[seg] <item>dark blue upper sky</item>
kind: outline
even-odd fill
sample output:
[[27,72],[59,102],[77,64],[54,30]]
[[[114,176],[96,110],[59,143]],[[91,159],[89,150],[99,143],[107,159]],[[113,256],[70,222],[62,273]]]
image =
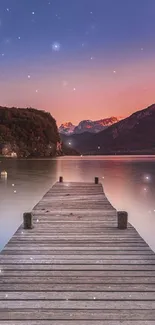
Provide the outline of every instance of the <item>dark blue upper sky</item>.
[[[57,40],[60,42],[66,54],[70,55],[77,50],[82,42],[87,44],[87,50],[92,51],[106,51],[113,49],[120,52],[120,47],[125,46],[129,49],[135,45],[140,46],[147,42],[151,41],[154,37],[155,23],[154,15],[155,15],[155,0],[102,0],[38,0],[0,0],[0,11],[1,29],[0,38],[2,51],[6,51],[7,47],[4,40],[9,40],[11,44],[11,48],[17,55],[19,50],[19,55],[23,54],[26,56],[37,55],[41,53],[48,55],[50,52],[50,44]],[[21,37],[19,48],[18,36]]]
[[[52,105],[54,96],[49,97],[49,75],[51,70],[51,82],[52,88],[56,88],[58,93],[58,79],[66,86],[70,85],[70,90],[77,90],[77,85],[81,84],[79,74],[81,70],[81,78],[89,78],[90,74],[95,73],[102,70],[106,71],[106,81],[111,78],[110,73],[115,74],[120,66],[127,64],[128,68],[130,64],[152,60],[155,54],[155,0],[0,0],[0,57],[1,87],[3,95],[1,104],[16,105],[22,105],[21,90],[21,85],[23,82],[23,93],[27,92],[27,101],[25,101],[25,95],[23,94],[23,106],[28,104],[37,106],[46,107],[43,103],[47,102],[47,110],[49,110],[50,100]],[[72,101],[68,93],[64,98],[66,111],[74,108],[74,98]],[[42,89],[42,101],[33,98],[33,89],[39,93],[38,87]],[[13,97],[10,92],[11,83],[14,79],[16,86]],[[59,103],[57,108],[64,110],[63,103]],[[87,101],[88,100],[84,100],[84,104],[81,104],[83,112]],[[101,76],[98,77],[99,88],[101,89]],[[79,100],[81,97],[81,93],[77,94]],[[20,94],[18,95],[18,85],[19,83]],[[110,87],[113,89],[113,79]],[[105,105],[107,105],[107,98],[105,98]],[[79,119],[83,118],[80,112]],[[102,108],[104,101],[102,97]],[[52,111],[56,112],[54,106]],[[122,81],[124,84],[124,75]],[[96,109],[94,106],[90,109]],[[94,114],[90,114],[94,118]],[[120,86],[120,79],[118,83]]]

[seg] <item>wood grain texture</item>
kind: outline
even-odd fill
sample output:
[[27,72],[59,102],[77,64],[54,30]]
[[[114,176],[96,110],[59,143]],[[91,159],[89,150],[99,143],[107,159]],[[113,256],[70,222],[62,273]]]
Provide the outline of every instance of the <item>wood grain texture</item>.
[[33,229],[27,230],[21,225],[0,254],[0,325],[155,325],[155,254],[129,223],[127,230],[118,230],[117,225],[117,213],[106,197],[101,184],[68,182],[69,183],[56,183],[33,209]]
[[[25,321],[21,321],[15,320],[17,321],[1,321],[1,325],[42,325],[69,325],[67,324],[74,325],[154,325],[154,321],[147,321],[147,322],[142,320],[142,321],[113,321],[95,320],[70,320],[68,323],[68,320],[58,320],[60,321],[55,320],[51,321],[47,320],[41,321],[40,320],[34,321],[29,321],[23,320]],[[69,316],[70,316],[70,319],[72,319],[74,314],[71,313]],[[11,312],[10,315],[11,317]]]

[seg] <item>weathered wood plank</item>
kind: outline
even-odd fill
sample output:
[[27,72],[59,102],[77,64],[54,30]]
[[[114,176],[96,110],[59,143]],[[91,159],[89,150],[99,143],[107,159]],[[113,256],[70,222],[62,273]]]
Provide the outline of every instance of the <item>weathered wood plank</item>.
[[[34,270],[36,271],[30,270],[23,271],[25,270],[22,271],[22,278],[25,277],[41,277],[40,281],[42,281],[43,277],[71,277],[95,277],[99,279],[99,277],[116,277],[116,281],[118,276],[119,277],[155,277],[155,271],[151,270],[152,271],[147,271],[141,270],[143,271],[138,271],[118,270],[120,271],[115,270],[111,271],[111,270],[106,271],[102,270],[61,270],[38,270],[40,271]],[[2,274],[6,277],[14,277],[21,276],[21,270],[15,270],[17,271],[12,270],[10,271],[6,270],[2,270]]]
[[83,300],[87,301],[92,300],[98,300],[102,301],[111,300],[125,300],[129,301],[134,300],[138,301],[145,300],[153,301],[154,299],[154,292],[134,292],[130,291],[126,292],[101,292],[95,291],[91,292],[87,291],[83,292],[74,292],[70,291],[66,292],[62,292],[54,291],[50,292],[44,291],[37,291],[29,292],[25,291],[21,292],[12,292],[7,291],[7,293],[5,292],[0,292],[0,300],[8,300],[6,301],[15,300],[47,300],[45,301],[52,300]]
[[[134,323],[131,323],[131,321],[124,321],[120,323],[120,321],[109,321],[91,320],[71,320],[73,321],[69,321],[69,324],[72,325],[154,325],[154,321],[134,321]],[[1,325],[68,325],[68,321],[64,320],[43,320],[31,321],[31,324],[30,321],[23,321],[1,321]],[[71,314],[70,314],[71,316],[73,315]]]
[[[133,324],[129,321],[124,321],[120,323],[120,321],[109,321],[91,320],[71,320],[73,321],[69,321],[69,324],[72,325],[154,325],[153,321],[135,321],[134,324]],[[64,320],[51,320],[53,321],[45,320],[43,321],[41,320],[37,321],[31,321],[31,324],[30,321],[3,321],[2,320],[1,325],[68,325],[68,321]]]
[[[79,254],[75,254],[65,255],[59,254],[51,255],[53,254],[47,255],[45,255],[41,256],[40,254],[33,254],[33,260],[41,260],[44,262],[48,261],[52,263],[53,259],[63,260],[70,260],[74,259],[81,260],[94,260],[96,261],[100,259],[107,260],[131,260],[148,260],[153,260],[155,263],[155,254],[146,254],[148,253],[140,254],[130,254],[126,255],[124,254],[120,255],[118,251],[118,254],[97,254],[93,255],[89,254],[88,255],[84,254],[84,255]],[[0,262],[2,262],[8,259],[9,259],[11,263],[12,260],[16,261],[23,260],[27,260],[27,261],[32,259],[32,255],[28,254],[31,252],[27,252],[29,253],[25,255],[18,254],[14,255],[9,255],[1,254],[0,258]]]
[[[12,250],[16,249],[17,251],[21,251],[26,248],[28,250],[37,249],[39,244],[39,248],[43,250],[52,250],[50,249],[57,250],[62,250],[62,243],[55,244],[53,247],[51,243],[47,244],[46,242],[45,245],[40,243],[33,244],[32,243],[32,247],[30,243],[27,244],[23,242],[21,244],[17,243],[17,244],[12,243],[12,248],[11,245],[7,245],[5,250],[8,249],[8,250]],[[101,244],[96,243],[96,246],[94,243],[92,246],[93,251],[94,249],[99,251],[104,250],[117,250],[115,251],[120,250],[120,251],[127,250],[134,251],[138,249],[138,250],[143,251],[141,250],[145,251],[149,250],[149,247],[146,245],[142,245],[134,247],[134,244],[129,244],[129,246],[125,246],[119,245],[115,246],[109,245],[108,246]],[[64,246],[64,251],[70,250],[74,251],[75,250],[80,250],[84,249],[88,251],[91,250],[91,244],[86,244],[84,243],[74,247],[75,243],[74,246],[72,243],[68,244],[65,243]]]
[[[147,253],[147,259],[149,254],[149,256],[154,256],[153,252],[148,250],[125,250],[125,249],[121,251],[122,250],[112,250],[112,247],[111,250],[85,250],[65,250],[64,248],[64,255],[66,256],[70,255],[73,256],[73,253],[75,257],[81,255],[80,257],[81,259],[83,255],[90,258],[96,256],[101,255],[101,258],[106,255],[110,256],[110,255],[114,256],[115,255],[128,255],[128,256],[132,255],[133,256],[138,255],[146,256]],[[11,255],[11,258],[18,255],[21,255],[21,251],[24,255],[30,255],[32,252],[34,256],[35,255],[48,255],[50,252],[50,255],[57,255],[58,257],[62,254],[62,250],[55,250],[44,248],[46,249],[40,249],[38,246],[38,249],[33,249],[25,250],[23,247],[23,250],[14,249],[16,250],[5,249],[2,253],[1,252],[2,256],[6,256]]]
[[[15,319],[19,319],[21,325],[21,318],[37,320],[37,325],[40,324],[40,320],[44,320],[43,321],[42,325],[47,324],[43,322],[46,320],[52,319],[50,325],[63,325],[67,323],[69,319],[69,324],[78,325],[78,324],[82,325],[84,324],[88,325],[88,321],[90,324],[113,325],[142,325],[154,325],[154,323],[150,321],[154,318],[154,312],[151,316],[147,310],[141,314],[137,311],[130,316],[130,312],[126,310],[126,318],[124,312],[120,312],[116,311],[115,313],[111,314],[107,312],[101,312],[100,310],[97,312],[93,310],[84,312],[82,310],[78,311],[80,312],[71,310],[61,312],[52,310],[51,311],[47,310],[47,312],[43,311],[37,314],[36,310],[34,313],[30,311],[28,313],[20,312],[15,313],[9,310],[8,314],[10,319],[14,319],[15,315]],[[6,313],[4,311],[1,315],[2,319],[6,319],[5,318]],[[143,317],[142,323],[134,320],[140,318]],[[114,323],[113,319],[116,319],[115,323]],[[145,319],[149,319],[148,323]],[[107,320],[102,322],[102,319]],[[31,325],[30,320],[28,325]],[[117,320],[120,318],[121,322]],[[93,321],[96,322],[98,323],[93,323]],[[55,322],[55,321],[56,319],[59,319]],[[135,322],[130,322],[133,320]],[[15,325],[19,324],[17,322]],[[99,324],[97,320],[99,320]],[[26,323],[24,322],[22,325]],[[67,320],[67,322],[64,321]],[[80,321],[80,323],[77,322]],[[129,319],[127,320],[124,319]]]
[[51,241],[54,245],[58,243],[59,245],[61,242],[62,246],[66,243],[71,245],[76,243],[77,244],[84,244],[82,243],[91,244],[92,242],[92,245],[97,243],[98,244],[105,244],[105,245],[114,243],[123,245],[124,244],[133,244],[146,245],[146,244],[143,239],[137,238],[114,238],[113,241],[109,238],[110,239],[98,238],[93,237],[93,242],[91,237],[81,239],[81,237],[75,238],[68,238],[68,236],[64,236],[63,238],[57,238],[52,236],[51,239],[47,238],[47,239],[42,236],[41,238],[39,237],[35,238],[34,235],[32,239],[32,237],[27,237],[23,238],[22,230],[21,229],[21,234],[18,238],[14,238],[14,236],[10,241],[10,243],[16,242],[17,243],[32,243],[36,244],[43,243],[51,243]]
[[[84,234],[70,234],[72,235],[61,233],[63,234],[52,234],[52,237],[51,234],[45,234],[44,237],[42,233],[42,236],[36,233],[37,234],[22,234],[22,231],[20,235],[21,236],[15,235],[14,234],[14,238],[17,239],[19,238],[26,239],[29,241],[30,239],[35,240],[35,239],[46,240],[58,239],[69,240],[75,240],[73,241],[80,240],[91,240],[92,238],[92,242],[94,240],[105,240],[109,241],[113,239],[113,240],[117,240],[119,236],[119,241],[129,240],[132,241],[136,241],[136,235],[134,236],[133,234],[132,236],[129,234],[123,235],[120,237],[118,233],[118,235],[114,234],[116,235],[108,234],[110,235],[104,234],[99,235],[91,234],[88,235]],[[140,240],[140,242],[144,242],[142,241]]]
[[8,265],[15,264],[15,265],[22,264],[29,265],[31,264],[36,265],[40,264],[45,265],[57,264],[70,265],[74,264],[75,265],[79,265],[83,264],[88,265],[96,264],[109,265],[155,265],[155,259],[141,259],[143,258],[137,259],[126,259],[122,260],[118,259],[111,259],[107,260],[103,259],[95,259],[97,260],[89,259],[82,259],[84,260],[78,259],[68,259],[59,258],[55,259],[56,258],[50,259],[44,259],[40,257],[34,258],[32,253],[32,255],[28,258],[23,256],[23,258],[10,259],[10,256],[4,259],[6,260],[0,259],[0,264],[2,269],[4,263],[5,264],[10,264]]
[[114,212],[113,209],[106,211],[108,212],[103,213],[102,209],[98,211],[97,216],[96,213],[93,209],[92,214],[90,209],[90,211],[88,211],[84,209],[80,211],[77,212],[76,210],[70,211],[70,208],[69,211],[62,211],[61,209],[57,209],[57,211],[53,211],[49,209],[44,208],[42,209],[33,209],[33,216],[36,217],[40,215],[41,216],[46,219],[49,215],[52,219],[56,217],[58,218],[60,217],[64,218],[69,217],[76,217],[81,216],[79,217],[87,218],[88,221],[94,220],[94,218],[99,221],[106,220],[106,216],[107,218],[107,220],[112,219],[113,219],[116,217],[117,213],[114,209]]
[[114,300],[110,301],[94,300],[75,300],[77,301],[71,300],[52,300],[48,299],[47,301],[45,300],[33,300],[33,302],[30,300],[8,300],[4,299],[6,300],[0,300],[0,308],[3,309],[3,308],[10,309],[29,309],[27,308],[34,309],[51,309],[74,309],[85,309],[83,310],[100,309],[104,310],[106,309],[110,310],[111,309],[117,309],[121,310],[123,309],[130,310],[134,309],[135,310],[139,309],[137,310],[145,309],[150,310],[154,309],[155,311],[155,301],[151,300],[149,301],[145,300],[139,301],[134,300],[134,301],[127,300],[127,301]]
[[145,265],[137,264],[138,265],[130,264],[102,264],[96,263],[98,264],[68,264],[18,264],[3,264],[2,269],[1,271],[10,270],[20,270],[24,271],[35,270],[35,271],[42,270],[42,271],[49,270],[58,270],[58,271],[63,270],[72,271],[70,270],[80,271],[78,270],[91,271],[95,270],[100,271],[100,270],[105,271],[155,271],[155,264],[143,264]]
[[151,292],[155,293],[155,283],[143,284],[145,283],[132,283],[128,284],[122,283],[117,284],[113,283],[109,284],[104,283],[86,283],[88,284],[82,283],[83,284],[71,283],[73,284],[67,283],[62,284],[56,283],[34,283],[32,282],[30,286],[30,283],[2,283],[0,289],[1,287],[1,292],[13,292],[20,291],[24,292],[25,291],[30,292],[39,291],[54,292],[52,291],[63,292],[67,291],[80,292],[78,291],[85,292],[89,292],[87,291],[94,292],[94,291],[101,292],[116,292],[114,293],[121,292],[126,292],[130,289],[131,292]]
[[66,283],[71,284],[81,284],[85,283],[86,284],[90,284],[94,283],[101,284],[108,283],[109,285],[113,283],[120,283],[128,284],[130,288],[130,284],[135,283],[143,284],[147,284],[152,283],[150,284],[155,284],[155,277],[153,276],[141,276],[137,277],[133,276],[122,276],[124,277],[116,276],[107,277],[99,276],[101,277],[81,276],[74,276],[70,277],[64,276],[57,277],[57,276],[42,277],[36,276],[21,276],[23,277],[15,276],[11,276],[13,277],[3,275],[0,279],[0,284],[3,283],[29,283],[31,286],[31,283],[52,283],[50,284],[57,283],[62,284]]

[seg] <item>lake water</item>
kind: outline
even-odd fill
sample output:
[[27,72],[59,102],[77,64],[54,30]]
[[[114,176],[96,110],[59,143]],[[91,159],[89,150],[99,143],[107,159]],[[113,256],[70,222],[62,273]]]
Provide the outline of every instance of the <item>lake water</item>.
[[0,251],[20,225],[22,221],[23,212],[31,210],[58,178],[61,174],[66,181],[94,181],[94,176],[99,176],[107,196],[115,208],[119,210],[126,210],[129,214],[129,221],[133,224],[140,234],[155,252],[155,157],[134,157],[130,156],[120,157],[65,157],[49,160],[42,159],[38,160],[31,160],[1,159],[0,166],[0,171],[6,170],[8,174],[7,180],[0,178]]

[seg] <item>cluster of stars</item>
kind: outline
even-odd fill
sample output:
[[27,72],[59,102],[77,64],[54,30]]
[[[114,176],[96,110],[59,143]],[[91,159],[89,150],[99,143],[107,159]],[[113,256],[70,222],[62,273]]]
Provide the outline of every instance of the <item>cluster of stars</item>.
[[[147,174],[145,174],[144,176],[143,174],[143,179],[144,183],[150,183],[151,181],[151,175]],[[144,193],[147,193],[149,189],[148,186],[143,188]]]
[[[15,188],[13,192],[14,192],[15,195],[17,192]],[[16,184],[12,183],[12,187],[15,187],[15,185]]]
[[54,15],[59,19],[61,19],[61,18],[58,14]]

